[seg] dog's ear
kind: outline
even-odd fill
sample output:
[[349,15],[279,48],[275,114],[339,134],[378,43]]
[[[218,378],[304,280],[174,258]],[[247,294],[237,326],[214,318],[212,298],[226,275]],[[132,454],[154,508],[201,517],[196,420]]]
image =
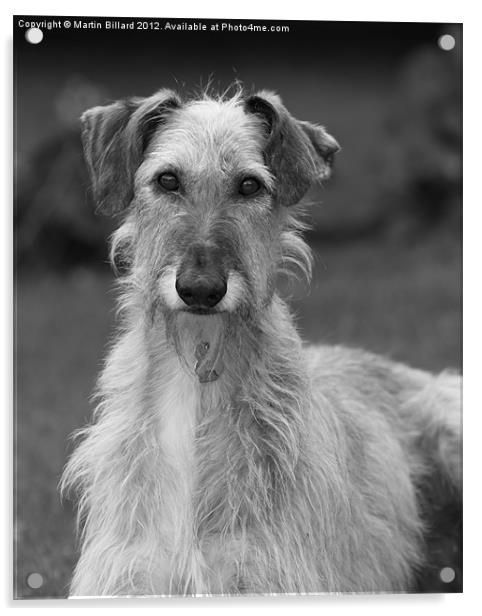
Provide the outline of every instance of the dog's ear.
[[291,116],[278,96],[272,92],[262,91],[246,100],[245,107],[248,112],[256,114],[263,119],[266,137],[265,153],[266,161],[276,180],[276,192],[275,197],[278,203],[288,206],[296,204],[313,184],[330,176],[334,155],[340,148],[336,140],[326,132],[323,127],[300,121]]
[[106,106],[99,106],[86,111],[81,117],[83,149],[93,189],[93,195],[98,211],[107,215],[118,213],[129,205],[133,197],[134,174],[142,160],[142,156],[154,131],[165,120],[170,109],[179,107],[181,103],[177,95],[169,90],[161,90],[151,97],[122,100]]

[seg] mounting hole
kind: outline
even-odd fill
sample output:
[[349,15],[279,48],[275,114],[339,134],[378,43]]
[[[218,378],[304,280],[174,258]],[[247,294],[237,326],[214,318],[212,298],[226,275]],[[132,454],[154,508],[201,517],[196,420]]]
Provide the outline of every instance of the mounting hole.
[[25,36],[27,41],[32,44],[36,44],[40,43],[43,39],[43,33],[41,29],[34,27],[35,28],[31,28],[26,31]]
[[453,568],[449,567],[444,567],[440,572],[440,579],[445,583],[450,583],[454,581],[455,577],[455,572]]
[[440,49],[447,51],[454,49],[456,43],[455,39],[452,35],[448,34],[444,34],[439,37],[438,42]]
[[39,573],[34,572],[28,575],[26,581],[27,585],[32,589],[37,589],[41,588],[44,582],[43,576]]

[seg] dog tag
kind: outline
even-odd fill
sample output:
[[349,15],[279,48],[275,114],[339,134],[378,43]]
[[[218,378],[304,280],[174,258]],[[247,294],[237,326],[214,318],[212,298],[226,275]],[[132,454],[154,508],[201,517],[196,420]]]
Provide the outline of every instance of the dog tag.
[[202,341],[197,346],[195,352],[195,357],[196,361],[195,366],[195,372],[199,379],[200,383],[205,383],[212,382],[218,379],[222,372],[224,367],[221,357],[219,344],[214,347],[207,341]]

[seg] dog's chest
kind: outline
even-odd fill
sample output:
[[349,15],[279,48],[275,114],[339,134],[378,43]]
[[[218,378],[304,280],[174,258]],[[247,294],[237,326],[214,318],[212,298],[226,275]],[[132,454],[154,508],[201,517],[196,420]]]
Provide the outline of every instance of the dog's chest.
[[[159,397],[160,417],[159,435],[162,465],[162,478],[159,528],[165,573],[164,584],[168,584],[171,592],[186,592],[187,587],[193,591],[200,592],[206,589],[206,556],[201,553],[196,534],[194,495],[197,488],[196,447],[196,425],[206,411],[206,404],[210,408],[218,399],[219,393],[216,384],[204,385],[184,371],[180,370],[166,382]],[[206,396],[206,387],[211,388]]]
[[192,378],[180,371],[177,374],[166,380],[159,402],[161,418],[160,425],[160,443],[162,452],[166,462],[176,472],[182,475],[191,475],[194,440],[194,432],[199,403],[199,396],[198,389]]
[[200,403],[199,386],[189,374],[179,370],[165,381],[158,401],[160,414],[159,433],[159,443],[161,454],[161,467],[160,512],[159,529],[162,539],[162,545],[172,559],[177,554],[186,552],[192,543],[193,529],[193,507],[192,498],[195,481],[195,429]]

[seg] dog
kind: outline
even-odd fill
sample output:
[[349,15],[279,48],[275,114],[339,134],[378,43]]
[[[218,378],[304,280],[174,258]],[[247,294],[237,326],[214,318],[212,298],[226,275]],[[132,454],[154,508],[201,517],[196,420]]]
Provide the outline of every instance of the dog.
[[81,549],[70,590],[71,596],[107,596],[412,591],[431,560],[432,512],[461,499],[460,376],[449,372],[433,375],[357,349],[303,345],[287,306],[276,291],[277,273],[293,266],[309,277],[312,256],[300,233],[299,202],[311,186],[328,178],[339,144],[323,127],[295,119],[274,92],[218,97],[205,94],[185,102],[173,91],[163,89],[149,97],[124,100],[89,110],[82,117],[82,139],[97,208],[104,214],[123,216],[111,244],[111,260],[124,269],[119,281],[121,324],[99,380],[98,401],[92,423],[78,433],[79,441],[62,475],[61,490],[77,497]]

